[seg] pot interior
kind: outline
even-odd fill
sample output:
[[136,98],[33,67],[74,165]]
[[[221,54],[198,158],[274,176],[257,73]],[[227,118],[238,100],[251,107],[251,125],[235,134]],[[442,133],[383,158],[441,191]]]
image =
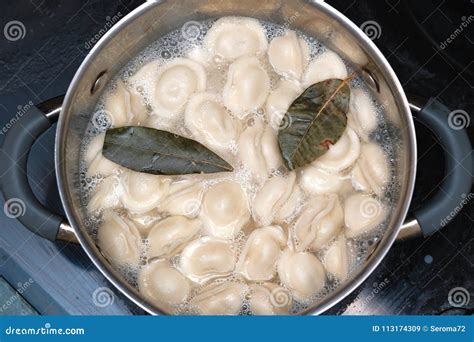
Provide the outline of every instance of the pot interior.
[[56,163],[59,187],[68,218],[85,250],[94,262],[113,284],[119,288],[131,299],[150,312],[160,314],[161,310],[142,300],[136,290],[122,279],[104,258],[87,232],[83,223],[86,217],[80,190],[80,145],[87,126],[94,112],[94,108],[106,84],[131,59],[156,39],[180,27],[187,22],[204,20],[226,16],[245,16],[283,25],[290,29],[299,30],[321,41],[348,61],[366,77],[367,84],[373,88],[373,94],[382,106],[388,119],[400,134],[397,171],[399,182],[399,199],[391,215],[389,227],[366,261],[366,267],[352,275],[350,280],[326,297],[314,307],[308,309],[306,313],[321,313],[347,295],[370,274],[390,248],[405,217],[413,186],[415,167],[415,140],[412,121],[404,94],[397,79],[384,58],[367,37],[344,17],[324,3],[305,1],[246,0],[237,2],[228,0],[212,1],[176,1],[149,2],[136,9],[112,28],[91,51],[76,74],[68,90],[58,126],[56,153]]

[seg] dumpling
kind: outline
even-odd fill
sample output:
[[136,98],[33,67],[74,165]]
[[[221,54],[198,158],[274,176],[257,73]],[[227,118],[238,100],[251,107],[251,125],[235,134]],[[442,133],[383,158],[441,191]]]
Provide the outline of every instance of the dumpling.
[[322,264],[313,254],[305,252],[294,252],[288,249],[282,253],[282,255],[278,263],[278,272],[281,282],[290,290],[295,298],[300,301],[305,302],[311,299],[311,297],[320,292],[325,284],[326,280],[326,273]]
[[380,146],[374,143],[368,143],[366,144],[362,144],[360,157],[352,173],[354,187],[359,190],[375,193],[377,196],[382,197],[390,178],[390,174],[389,163],[385,154]]
[[110,118],[112,127],[120,127],[134,124],[135,125],[144,121],[148,115],[144,99],[137,92],[128,90],[123,82],[119,81],[116,88],[106,97],[104,111]]
[[347,71],[344,62],[337,54],[329,50],[320,55],[316,56],[314,60],[310,62],[303,76],[302,82],[305,87],[309,87],[311,85],[325,80],[334,78],[339,79],[343,79],[347,78]]
[[272,279],[276,273],[276,264],[280,256],[282,248],[285,246],[287,239],[286,235],[280,226],[269,226],[256,229],[250,234],[242,252],[237,268],[238,270],[246,279],[254,281],[267,281]]
[[193,96],[189,101],[186,107],[185,114],[185,125],[191,132],[194,138],[215,151],[222,151],[228,148],[231,144],[236,142],[237,138],[237,126],[234,121],[220,101],[217,95],[209,93],[200,93]]
[[270,90],[270,79],[266,72],[257,58],[253,57],[242,57],[230,65],[228,71],[227,80],[224,86],[223,93],[223,101],[226,107],[230,109],[236,115],[241,118],[248,114],[250,111],[255,110],[263,106]]
[[102,210],[111,208],[115,208],[121,205],[121,195],[123,190],[121,186],[119,178],[113,175],[102,180],[96,187],[93,191],[90,198],[88,203],[87,208],[89,212],[94,212],[98,210]]
[[268,52],[269,61],[276,72],[285,77],[299,80],[309,60],[309,48],[306,42],[298,37],[294,31],[288,31],[282,36],[275,38],[270,42]]
[[333,174],[325,172],[314,166],[308,165],[301,170],[299,183],[302,189],[307,193],[311,195],[319,195],[331,193],[338,193],[341,189],[346,181],[346,180],[342,175],[338,174]]
[[170,215],[180,215],[190,217],[195,217],[200,213],[203,190],[203,186],[195,180],[190,178],[173,182],[170,186],[167,197],[164,198],[159,207],[159,210]]
[[204,39],[204,45],[208,51],[211,57],[215,56],[223,60],[231,61],[236,59],[245,55],[253,55],[265,53],[268,44],[265,32],[261,24],[256,19],[239,17],[226,17],[216,21],[209,30]]
[[138,278],[138,285],[140,293],[142,294],[152,302],[159,305],[171,306],[173,305],[180,304],[188,298],[191,292],[191,286],[189,280],[177,270],[169,265],[167,261],[157,261],[143,267],[140,271]]
[[145,93],[149,100],[152,109],[153,115],[163,118],[172,119],[182,112],[190,96],[195,93],[204,91],[206,84],[206,73],[202,65],[190,59],[182,58],[177,58],[159,67],[154,61],[142,67],[132,79],[136,85],[143,88]]
[[242,227],[250,218],[250,214],[247,197],[239,184],[231,181],[223,181],[210,187],[204,195],[200,217],[204,224],[206,232],[212,236],[225,239],[231,239],[240,231]]
[[351,89],[348,116],[347,114],[348,124],[359,136],[362,140],[367,142],[369,139],[369,135],[377,126],[377,116],[376,109],[369,95],[360,89]]
[[252,313],[256,315],[288,315],[292,304],[292,297],[288,290],[274,283],[266,282],[262,284],[254,284],[250,285],[250,296],[249,303]]
[[132,222],[120,216],[116,213],[112,211],[106,211],[103,216],[103,221],[98,230],[97,237],[99,246],[101,251],[107,259],[116,265],[123,266],[121,265],[136,266],[139,264],[140,254],[140,248],[139,248],[141,240],[139,232]]
[[201,228],[201,222],[197,219],[191,219],[181,216],[170,216],[155,224],[148,235],[148,239],[149,247],[147,253],[149,259],[162,257],[177,252],[182,248],[184,244],[192,240],[197,236]]
[[160,202],[167,194],[169,190],[171,181],[169,178],[164,178],[160,176],[128,170],[121,179],[123,186],[123,190],[121,194],[121,201],[126,209],[134,213],[145,213],[157,207]]
[[238,142],[239,158],[244,166],[256,179],[261,181],[267,178],[269,173],[279,168],[282,164],[281,154],[278,145],[276,132],[271,127],[264,127],[263,121],[257,118],[253,121],[253,125],[246,128],[241,134]]
[[87,176],[91,177],[97,175],[104,177],[119,173],[122,167],[106,158],[102,155],[102,151],[105,137],[105,133],[100,133],[92,139],[87,147],[87,150],[84,157],[84,160],[87,166]]
[[360,152],[360,142],[357,135],[350,127],[346,127],[345,131],[336,144],[330,146],[329,149],[325,154],[313,161],[312,165],[332,174],[340,172],[352,166],[359,156]]
[[190,300],[190,306],[198,311],[201,315],[236,315],[241,311],[243,299],[248,291],[248,286],[244,284],[235,282],[224,282],[222,283],[216,283],[208,285],[197,295]]
[[294,172],[290,172],[287,176],[276,175],[268,180],[257,192],[252,202],[252,210],[255,221],[263,225],[267,225],[273,222],[279,222],[283,221],[294,213],[297,207],[301,202],[303,198],[303,194],[296,183],[296,176]]
[[179,261],[180,269],[188,278],[196,282],[201,283],[215,277],[224,276],[229,274],[235,269],[235,255],[231,243],[227,241],[210,237],[204,237],[195,240],[186,246],[183,250]]
[[301,87],[293,82],[285,80],[281,80],[273,91],[271,91],[266,101],[265,108],[265,112],[266,118],[269,124],[272,128],[277,129],[284,128],[291,124],[290,122],[284,122],[283,119],[288,109],[292,103],[302,92]]
[[349,264],[349,258],[348,251],[346,243],[346,238],[341,234],[330,246],[325,252],[322,260],[325,268],[327,272],[331,274],[339,280],[343,281],[347,278],[348,274]]
[[330,194],[327,196],[315,196],[305,207],[295,223],[294,227],[295,239],[297,243],[297,251],[303,251],[309,248],[312,252],[319,250],[332,240],[339,232],[342,228],[344,221],[344,214],[337,194]]
[[155,210],[151,211],[143,214],[140,214],[128,213],[128,217],[132,220],[134,224],[142,235],[147,237],[150,231],[158,221],[162,219],[161,215]]
[[356,193],[345,200],[344,211],[344,217],[346,228],[346,236],[351,238],[370,231],[375,228],[383,222],[388,215],[387,208],[378,199],[363,193]]

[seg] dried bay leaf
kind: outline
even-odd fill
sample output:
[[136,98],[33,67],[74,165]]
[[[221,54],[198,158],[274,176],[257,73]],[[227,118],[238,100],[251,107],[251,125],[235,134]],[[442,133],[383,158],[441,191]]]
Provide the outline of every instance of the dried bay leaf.
[[135,171],[153,174],[170,175],[174,175],[200,173],[212,173],[228,171],[234,170],[227,162],[198,142],[169,132],[141,126],[127,126],[107,130],[104,142],[102,153],[106,158],[118,164]]
[[281,153],[287,167],[291,170],[307,165],[325,153],[331,145],[335,144],[343,134],[347,124],[347,113],[349,105],[350,91],[348,81],[354,76],[349,76],[346,80],[331,79],[319,82],[309,87],[292,103],[283,119],[286,124],[278,133],[278,140]]

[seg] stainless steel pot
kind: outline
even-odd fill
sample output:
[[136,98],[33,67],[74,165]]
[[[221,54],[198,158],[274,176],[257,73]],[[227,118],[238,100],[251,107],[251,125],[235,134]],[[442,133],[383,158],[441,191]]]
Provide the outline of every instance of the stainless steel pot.
[[[179,28],[186,22],[232,15],[247,16],[282,24],[291,29],[297,29],[317,38],[342,55],[357,67],[384,108],[391,123],[399,128],[402,142],[397,173],[400,180],[400,195],[398,203],[392,212],[388,229],[365,262],[365,267],[355,274],[345,283],[315,306],[307,310],[306,314],[319,314],[337,303],[362,283],[379,264],[396,239],[420,234],[429,235],[443,226],[443,218],[447,217],[462,200],[461,195],[470,191],[473,171],[471,156],[472,149],[465,131],[449,128],[446,107],[432,99],[425,106],[415,103],[410,105],[396,76],[385,58],[368,37],[355,25],[339,12],[323,2],[297,0],[291,1],[259,0],[233,1],[229,0],[211,1],[187,0],[183,1],[153,1],[147,2],[130,13],[105,34],[90,52],[76,73],[64,99],[55,99],[34,107],[19,119],[7,134],[2,149],[2,190],[7,200],[14,198],[22,200],[28,208],[24,215],[17,219],[34,232],[50,240],[62,240],[79,242],[93,262],[108,279],[130,299],[152,314],[162,314],[161,310],[142,299],[136,290],[122,279],[101,254],[94,242],[87,233],[82,223],[86,214],[81,202],[79,182],[79,147],[87,124],[104,86],[128,61],[145,47],[162,35]],[[446,152],[446,177],[442,185],[442,191],[421,209],[413,214],[413,219],[405,220],[414,185],[417,158],[415,132],[411,110],[436,133]],[[67,219],[52,214],[38,202],[31,192],[26,176],[26,163],[29,150],[35,139],[59,117],[56,140],[56,171],[58,184]]]

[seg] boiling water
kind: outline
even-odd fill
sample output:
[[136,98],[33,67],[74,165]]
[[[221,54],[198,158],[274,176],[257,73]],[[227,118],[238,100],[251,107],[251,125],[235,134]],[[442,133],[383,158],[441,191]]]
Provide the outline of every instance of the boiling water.
[[[111,125],[106,115],[104,115],[104,100],[115,88],[119,80],[127,82],[144,64],[157,60],[163,63],[181,57],[187,57],[197,51],[196,47],[201,45],[203,38],[215,20],[193,23],[199,29],[191,39],[187,38],[182,29],[176,30],[157,40],[129,62],[109,84],[101,99],[96,106],[94,114],[85,133],[81,150],[82,156],[84,156],[93,137],[107,129]],[[374,101],[378,108],[378,127],[371,135],[371,140],[380,144],[387,156],[392,170],[392,179],[386,190],[384,202],[388,207],[393,207],[397,200],[399,186],[396,176],[398,138],[396,130],[387,121],[382,107]],[[357,272],[363,265],[372,245],[380,239],[387,227],[388,218],[380,226],[369,233],[355,239],[348,239],[350,262],[350,274]],[[250,199],[261,185],[254,182],[247,171],[238,167],[234,172],[222,176],[202,177],[205,188],[224,179],[230,179],[240,184]],[[215,59],[206,67],[207,85],[206,91],[220,93],[224,87],[228,65],[221,60]],[[324,289],[309,302],[301,303],[293,300],[292,313],[297,313],[315,304],[340,285],[336,279],[329,276]],[[84,206],[87,206],[91,192],[102,180],[99,176],[87,176],[87,166],[83,159],[81,170],[81,184]],[[174,120],[161,120],[158,127],[186,137],[191,137],[190,132],[185,128],[183,115]],[[251,220],[234,239],[233,245],[238,259],[249,232],[257,225]],[[137,286],[137,273],[142,265],[147,263],[146,257],[142,256],[140,265],[133,267],[122,267],[118,270],[131,285]],[[326,47],[315,39],[298,32],[299,36],[305,40],[310,48],[311,59],[325,51]],[[269,42],[275,37],[281,36],[287,29],[283,26],[262,21]],[[100,214],[90,215],[84,223],[92,236],[96,237],[101,218]],[[282,77],[274,72],[265,54],[260,60],[264,66],[270,78],[272,90]],[[237,146],[232,146],[223,158],[235,166]],[[174,314],[193,313],[185,302],[175,307]],[[361,78],[357,77],[350,81],[352,87],[367,90]],[[228,277],[212,281],[216,282],[234,281],[243,282],[243,278],[235,274]],[[165,216],[159,213],[142,216],[142,220],[157,221]],[[253,314],[249,308],[248,298],[243,298],[242,315]],[[145,256],[149,241],[144,236],[142,242],[142,251]],[[253,124],[252,114],[242,121],[244,127]],[[346,197],[356,191],[353,190],[340,195],[342,206]],[[171,265],[176,265],[179,259],[179,254],[171,259]],[[191,293],[198,293],[202,286],[196,285]],[[263,116],[263,109],[255,112],[256,116]],[[121,212],[123,216],[131,216],[124,208]],[[348,72],[352,71],[351,65],[347,64]],[[321,258],[322,252],[317,252],[316,257]],[[282,226],[288,231],[288,222]],[[280,283],[278,279],[272,282]]]

